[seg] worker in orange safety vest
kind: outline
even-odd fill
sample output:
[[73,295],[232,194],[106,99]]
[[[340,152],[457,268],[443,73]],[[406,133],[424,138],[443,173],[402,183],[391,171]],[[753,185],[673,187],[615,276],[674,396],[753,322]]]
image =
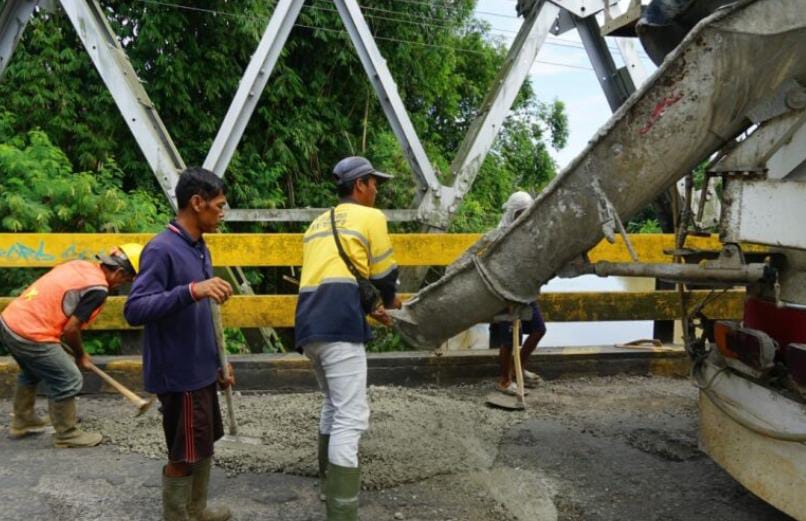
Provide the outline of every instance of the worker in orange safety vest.
[[[20,372],[16,383],[13,402],[13,417],[9,431],[12,439],[43,431],[51,421],[55,430],[54,445],[63,448],[96,446],[103,440],[100,433],[84,432],[76,428],[75,398],[83,386],[82,370],[89,370],[92,362],[83,347],[81,333],[100,313],[109,292],[133,280],[138,270],[142,245],[130,243],[114,248],[109,255],[97,255],[98,263],[82,260],[73,260],[57,266],[37,280],[7,306],[0,315],[0,341],[20,366]],[[49,399],[49,419],[38,417],[34,411],[37,386],[42,381]]]

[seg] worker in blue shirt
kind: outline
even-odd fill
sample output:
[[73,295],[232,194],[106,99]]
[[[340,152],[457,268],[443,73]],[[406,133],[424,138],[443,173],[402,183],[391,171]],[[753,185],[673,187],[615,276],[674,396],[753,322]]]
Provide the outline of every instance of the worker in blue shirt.
[[175,219],[145,246],[141,256],[139,276],[133,285],[124,308],[125,317],[131,325],[144,325],[143,367],[145,390],[158,395],[169,460],[162,473],[164,521],[202,520],[207,521],[225,521],[232,517],[228,508],[207,506],[207,493],[214,442],[223,436],[223,426],[216,391],[218,385],[224,388],[235,383],[231,368],[226,379],[220,367],[209,299],[221,305],[233,294],[229,283],[213,275],[211,257],[202,234],[215,232],[223,218],[226,201],[226,187],[220,178],[208,170],[192,166],[181,173],[176,188],[178,211]]

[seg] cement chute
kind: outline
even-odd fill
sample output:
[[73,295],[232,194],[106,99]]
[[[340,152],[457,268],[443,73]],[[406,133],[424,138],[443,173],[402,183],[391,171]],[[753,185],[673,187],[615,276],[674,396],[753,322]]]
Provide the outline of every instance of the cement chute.
[[603,237],[603,225],[614,210],[624,221],[651,202],[656,196],[751,125],[747,113],[778,90],[789,79],[806,85],[806,13],[800,0],[757,0],[741,2],[719,11],[699,23],[640,90],[633,94],[591,141],[588,147],[543,191],[534,204],[508,231],[493,230],[448,268],[443,278],[422,290],[395,315],[397,329],[413,345],[432,348],[475,323],[486,321],[510,304],[533,301],[541,286],[572,260],[585,253]]

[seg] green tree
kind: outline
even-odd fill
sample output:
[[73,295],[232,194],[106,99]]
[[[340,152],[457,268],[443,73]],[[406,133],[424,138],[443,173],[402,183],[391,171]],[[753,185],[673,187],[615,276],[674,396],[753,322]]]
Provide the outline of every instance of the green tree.
[[[388,125],[332,3],[316,0],[305,6],[228,171],[233,207],[275,207],[320,206],[332,197],[321,185],[329,181],[330,166],[347,153],[363,153],[404,175],[407,169],[396,143],[391,140]],[[193,10],[147,0],[130,2],[108,0],[102,3],[133,64],[188,164],[201,164],[274,7],[272,2],[253,0],[205,0],[193,3]],[[503,60],[505,48],[490,37],[488,26],[472,18],[473,0],[439,3],[375,0],[363,10],[387,61],[415,126],[442,178],[447,178],[449,163]],[[0,109],[13,114],[16,133],[41,128],[81,171],[98,172],[111,162],[125,191],[140,188],[157,193],[156,184],[134,141],[64,14],[40,14],[31,22],[0,86]],[[527,83],[521,93],[498,150],[507,157],[490,160],[483,173],[494,177],[502,168],[540,170],[532,179],[553,174],[553,165],[540,150],[545,136],[551,133],[553,146],[563,146],[565,130],[561,104],[540,105]],[[414,187],[405,179],[386,202],[402,208],[411,203]],[[525,174],[518,174],[529,187],[539,186]],[[533,128],[537,120],[543,122],[539,131]],[[516,187],[496,184],[509,192]]]
[[[29,25],[0,84],[3,141],[10,159],[0,167],[4,193],[0,216],[4,229],[24,231],[93,231],[146,229],[163,221],[169,213],[155,179],[65,14],[40,12]],[[364,154],[381,168],[399,175],[382,194],[381,205],[400,208],[410,206],[416,192],[407,165],[332,2],[313,0],[304,7],[228,169],[231,205],[236,208],[322,207],[334,201],[329,171],[337,160],[348,154]],[[202,163],[275,6],[269,0],[204,0],[176,3],[147,0],[101,0],[102,7],[187,164]],[[449,165],[506,55],[506,48],[491,36],[488,25],[473,18],[474,0],[446,2],[401,2],[397,0],[372,0],[362,9],[389,67],[415,127],[441,180],[450,181]],[[506,197],[517,188],[537,193],[556,172],[548,147],[561,148],[567,139],[567,123],[562,102],[539,103],[527,82],[451,229],[455,231],[481,231],[495,224]],[[259,293],[295,291],[281,282],[278,270],[252,270],[247,274]],[[230,224],[232,231],[301,231],[302,225],[240,224]],[[22,158],[44,163],[38,168],[19,167]],[[52,157],[34,155],[43,146]]]
[[[118,232],[154,230],[167,216],[159,210],[165,206],[159,199],[160,194],[137,189],[127,193],[120,188],[122,174],[113,162],[108,162],[95,172],[76,172],[64,152],[53,144],[45,133],[36,129],[16,136],[13,132],[13,116],[7,113],[0,113],[0,220],[0,231],[13,232]],[[16,295],[46,270],[31,269],[27,270],[0,270],[0,295]],[[113,351],[119,344],[117,337],[107,333],[87,336],[87,348],[90,353]]]

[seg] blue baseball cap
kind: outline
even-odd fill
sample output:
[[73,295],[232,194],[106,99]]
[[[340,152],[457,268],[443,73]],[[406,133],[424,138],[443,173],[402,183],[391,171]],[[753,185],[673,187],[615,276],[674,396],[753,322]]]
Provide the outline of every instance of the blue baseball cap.
[[379,182],[383,182],[394,177],[393,176],[376,170],[367,158],[359,156],[350,156],[339,161],[333,168],[333,174],[338,185],[343,184],[358,179],[367,175],[371,175],[377,178]]

